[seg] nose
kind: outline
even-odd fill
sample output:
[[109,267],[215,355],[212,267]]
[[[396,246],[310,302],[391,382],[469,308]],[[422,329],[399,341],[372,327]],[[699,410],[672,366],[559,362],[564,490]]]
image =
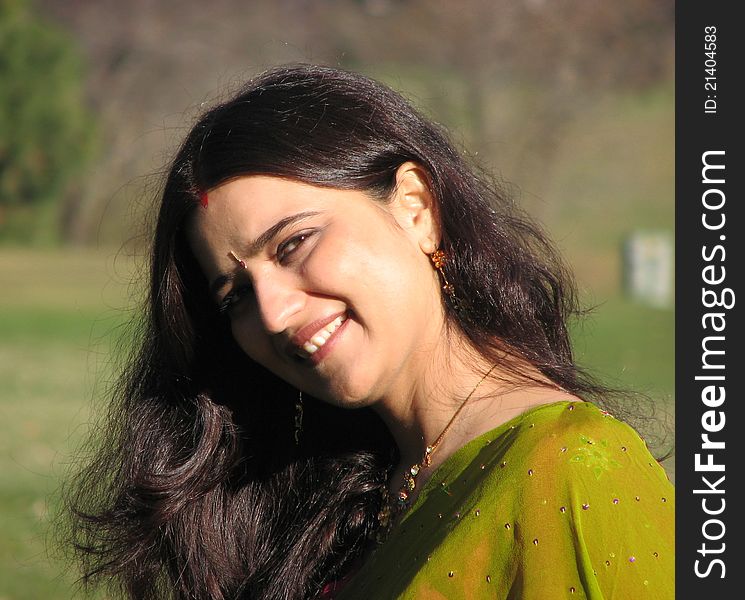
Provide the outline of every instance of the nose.
[[263,327],[267,333],[276,334],[283,332],[287,329],[290,318],[303,308],[305,300],[305,294],[297,284],[292,274],[274,271],[255,277],[253,282],[258,314]]

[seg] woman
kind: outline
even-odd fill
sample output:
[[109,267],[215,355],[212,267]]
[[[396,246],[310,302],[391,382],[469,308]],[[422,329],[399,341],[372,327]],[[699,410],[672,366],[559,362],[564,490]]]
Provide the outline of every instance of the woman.
[[146,318],[136,354],[119,387],[106,447],[80,479],[76,541],[86,561],[86,577],[112,576],[131,598],[610,598],[671,597],[673,496],[664,474],[633,430],[584,400],[601,400],[605,390],[591,381],[573,362],[565,321],[576,311],[569,278],[545,237],[481,176],[476,176],[440,130],[389,89],[359,75],[314,65],[274,69],[249,82],[235,97],[205,113],[191,131],[168,171],[156,228]]

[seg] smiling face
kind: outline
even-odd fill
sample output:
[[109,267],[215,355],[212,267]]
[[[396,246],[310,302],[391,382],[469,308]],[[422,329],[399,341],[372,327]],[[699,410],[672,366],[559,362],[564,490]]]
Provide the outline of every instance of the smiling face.
[[191,248],[209,282],[216,306],[227,313],[235,340],[248,356],[294,386],[327,401],[349,407],[366,405],[392,394],[410,392],[435,347],[442,342],[443,313],[438,280],[427,255],[435,249],[437,237],[426,178],[416,166],[408,162],[398,169],[396,191],[388,204],[373,200],[363,192],[322,188],[269,176],[251,176],[235,179],[210,190],[208,206],[197,210],[187,229]]

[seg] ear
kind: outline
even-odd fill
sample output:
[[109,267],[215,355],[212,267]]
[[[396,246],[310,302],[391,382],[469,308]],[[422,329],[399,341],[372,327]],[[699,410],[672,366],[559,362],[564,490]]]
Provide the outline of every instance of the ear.
[[396,184],[389,207],[392,214],[400,227],[406,232],[425,254],[431,254],[437,247],[440,239],[437,208],[429,183],[429,179],[425,170],[417,164],[409,161],[401,165],[396,171]]

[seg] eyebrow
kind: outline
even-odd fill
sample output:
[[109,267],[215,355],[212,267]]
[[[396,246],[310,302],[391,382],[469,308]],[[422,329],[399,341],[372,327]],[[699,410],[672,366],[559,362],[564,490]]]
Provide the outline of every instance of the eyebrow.
[[[245,253],[238,258],[244,258],[252,256],[256,254],[275,237],[285,229],[296,223],[321,214],[316,211],[304,211],[283,218],[266,230],[253,241],[248,244]],[[221,287],[235,279],[235,274],[220,274],[213,280],[209,287],[209,292],[214,295]]]

